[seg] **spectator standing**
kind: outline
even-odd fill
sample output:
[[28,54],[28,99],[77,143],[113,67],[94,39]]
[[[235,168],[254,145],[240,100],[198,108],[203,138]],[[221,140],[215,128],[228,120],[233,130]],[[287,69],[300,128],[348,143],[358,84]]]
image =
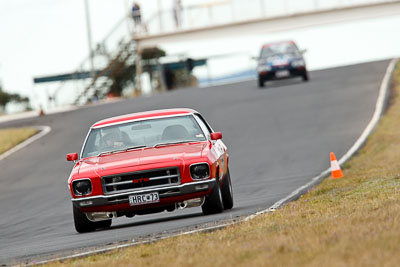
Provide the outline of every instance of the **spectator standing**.
[[174,0],[173,13],[176,26],[177,29],[181,27],[182,23],[182,12],[183,8],[182,5],[181,0]]
[[134,21],[135,25],[135,30],[138,31],[141,27],[141,13],[140,6],[139,4],[135,2],[132,7],[131,11],[131,15]]
[[165,66],[164,73],[163,72],[164,76],[165,82],[168,90],[172,90],[174,86],[175,80],[175,76],[172,70],[167,66]]

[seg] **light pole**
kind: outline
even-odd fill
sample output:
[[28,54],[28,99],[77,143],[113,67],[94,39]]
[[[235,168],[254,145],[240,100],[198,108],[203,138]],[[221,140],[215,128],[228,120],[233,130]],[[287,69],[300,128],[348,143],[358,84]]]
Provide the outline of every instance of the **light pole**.
[[158,11],[156,12],[158,12],[159,22],[160,33],[162,33],[163,29],[162,20],[162,5],[161,0],[157,0],[157,7]]
[[261,17],[265,17],[265,5],[264,0],[260,0],[260,7],[261,13]]
[[85,0],[85,10],[86,18],[87,34],[89,50],[90,69],[92,79],[94,76],[94,64],[93,60],[92,43],[92,38],[91,29],[90,18],[89,5],[88,0]]
[[130,21],[129,19],[131,15],[130,12],[130,8],[128,0],[125,0],[125,7],[126,13],[125,15],[128,34],[129,38],[132,38],[131,33],[132,35],[132,32],[130,26]]

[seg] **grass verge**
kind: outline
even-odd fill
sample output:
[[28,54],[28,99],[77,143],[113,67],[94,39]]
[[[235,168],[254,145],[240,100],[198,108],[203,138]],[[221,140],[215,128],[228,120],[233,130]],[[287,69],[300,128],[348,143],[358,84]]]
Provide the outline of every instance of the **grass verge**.
[[0,155],[15,146],[24,141],[38,132],[38,130],[33,128],[11,128],[9,129],[1,129],[0,132]]
[[337,180],[327,179],[296,201],[288,204],[275,212],[263,215],[247,222],[243,222],[212,233],[202,233],[166,239],[152,244],[142,245],[105,254],[92,256],[81,259],[49,264],[51,266],[184,266],[353,266],[398,266],[400,259],[400,108],[400,65],[398,65],[395,74],[395,83],[389,108],[376,130],[368,139],[366,145],[343,167],[345,178]]

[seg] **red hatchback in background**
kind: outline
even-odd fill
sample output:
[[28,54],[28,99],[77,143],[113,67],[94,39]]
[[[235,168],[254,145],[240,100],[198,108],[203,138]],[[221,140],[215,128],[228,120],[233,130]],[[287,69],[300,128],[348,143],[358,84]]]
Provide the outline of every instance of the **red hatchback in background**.
[[79,232],[87,232],[110,227],[112,219],[122,216],[133,217],[133,216],[201,206],[204,214],[214,214],[233,207],[233,194],[228,166],[229,158],[220,132],[215,132],[197,111],[189,109],[169,109],[136,113],[103,120],[94,124],[90,129],[85,141],[79,159],[77,153],[67,154],[67,160],[75,162],[68,183],[72,197],[75,228]]

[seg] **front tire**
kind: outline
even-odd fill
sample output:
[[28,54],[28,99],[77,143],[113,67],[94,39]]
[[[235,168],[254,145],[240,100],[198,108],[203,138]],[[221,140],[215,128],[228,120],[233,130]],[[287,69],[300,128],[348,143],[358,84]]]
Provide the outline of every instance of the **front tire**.
[[224,209],[224,204],[223,202],[221,190],[219,185],[219,181],[217,180],[215,184],[211,194],[205,198],[205,202],[202,206],[202,210],[204,215],[222,213]]
[[306,81],[310,81],[309,80],[308,72],[307,71],[303,73],[305,74],[302,75],[302,80],[306,82]]
[[259,88],[263,88],[265,86],[265,82],[261,76],[258,76],[258,86]]
[[233,206],[233,193],[230,175],[229,168],[228,170],[222,187],[222,197],[225,210],[226,209],[231,209]]
[[74,206],[76,205],[73,205],[73,212],[75,228],[77,232],[82,233],[96,231],[94,230],[104,228],[108,228],[111,226],[112,220],[107,220],[103,221],[95,222],[90,221],[84,213],[79,210],[80,209]]

